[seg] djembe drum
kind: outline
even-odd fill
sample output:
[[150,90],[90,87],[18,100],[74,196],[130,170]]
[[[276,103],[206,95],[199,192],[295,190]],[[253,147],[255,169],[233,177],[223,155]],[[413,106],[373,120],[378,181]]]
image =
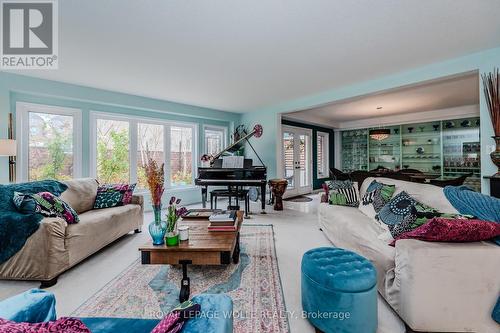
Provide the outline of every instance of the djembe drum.
[[288,181],[285,179],[271,179],[268,183],[271,189],[274,199],[274,210],[279,211],[283,210],[283,200],[282,198],[285,192],[288,185]]

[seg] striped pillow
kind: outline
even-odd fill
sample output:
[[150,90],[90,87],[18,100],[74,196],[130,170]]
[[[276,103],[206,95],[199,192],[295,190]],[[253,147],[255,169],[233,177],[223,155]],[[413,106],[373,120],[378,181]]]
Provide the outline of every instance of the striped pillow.
[[359,196],[357,186],[353,185],[353,186],[346,188],[341,187],[334,190],[331,190],[330,194],[329,203],[333,205],[349,206],[353,207],[357,207],[359,204]]

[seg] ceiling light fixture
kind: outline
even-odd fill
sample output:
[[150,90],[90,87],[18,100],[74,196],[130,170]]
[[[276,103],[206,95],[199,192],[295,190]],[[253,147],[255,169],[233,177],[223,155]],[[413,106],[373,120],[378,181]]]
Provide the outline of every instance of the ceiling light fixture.
[[382,128],[378,129],[373,129],[369,131],[369,134],[370,138],[375,139],[373,140],[381,141],[388,138],[390,135],[390,129],[385,129]]

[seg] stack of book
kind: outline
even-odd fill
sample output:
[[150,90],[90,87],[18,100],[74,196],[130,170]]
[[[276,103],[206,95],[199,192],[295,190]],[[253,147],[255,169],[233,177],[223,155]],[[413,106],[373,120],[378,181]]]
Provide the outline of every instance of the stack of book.
[[209,231],[237,231],[237,216],[236,211],[223,211],[221,212],[217,212],[212,214],[209,218],[210,222],[208,228]]

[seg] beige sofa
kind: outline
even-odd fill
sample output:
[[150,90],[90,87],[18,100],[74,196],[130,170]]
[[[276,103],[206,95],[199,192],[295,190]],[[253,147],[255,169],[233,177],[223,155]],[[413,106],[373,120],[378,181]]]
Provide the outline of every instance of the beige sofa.
[[[334,245],[354,251],[371,260],[377,268],[378,278],[378,291],[407,324],[415,331],[438,332],[500,332],[500,326],[491,319],[491,314],[496,301],[500,294],[500,247],[489,242],[460,243],[434,243],[415,240],[399,240],[394,247],[388,246],[386,241],[382,240],[383,229],[371,218],[364,214],[357,208],[321,204],[319,208],[319,226]],[[445,197],[442,188],[431,185],[414,183],[385,178],[377,178],[383,183],[396,185],[396,193],[404,190],[421,202],[446,213],[457,213]],[[363,182],[360,191],[361,198],[374,178],[370,177]]]
[[65,182],[68,188],[60,197],[72,206],[79,215],[80,223],[68,225],[62,218],[44,218],[41,222],[39,229],[29,238],[23,248],[7,261],[0,265],[0,279],[27,280],[34,280],[41,281],[41,287],[48,287],[55,284],[59,275],[115,240],[132,231],[140,232],[143,222],[143,196],[134,195],[131,204],[117,207],[93,210],[98,185],[95,179],[88,178],[72,180]]

